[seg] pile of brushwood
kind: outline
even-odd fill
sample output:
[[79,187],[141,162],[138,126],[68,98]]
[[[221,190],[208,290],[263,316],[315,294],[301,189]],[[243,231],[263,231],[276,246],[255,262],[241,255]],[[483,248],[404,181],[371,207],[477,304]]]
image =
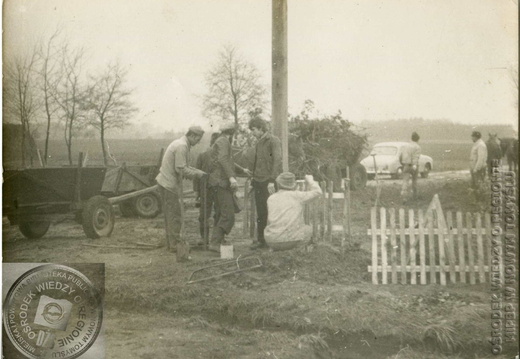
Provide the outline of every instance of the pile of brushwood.
[[344,177],[347,165],[352,170],[359,167],[359,160],[362,153],[366,148],[367,144],[366,136],[357,134],[352,130],[353,124],[342,117],[341,110],[332,115],[323,115],[314,110],[312,101],[307,100],[300,114],[291,117],[289,123],[289,131],[292,138],[289,142],[290,170],[298,176],[311,173],[320,180],[333,180],[337,183],[339,178]]

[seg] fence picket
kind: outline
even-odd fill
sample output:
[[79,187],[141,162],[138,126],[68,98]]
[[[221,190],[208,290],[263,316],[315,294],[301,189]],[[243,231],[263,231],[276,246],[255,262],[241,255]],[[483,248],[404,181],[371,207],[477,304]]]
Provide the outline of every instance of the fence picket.
[[436,265],[435,256],[434,234],[433,227],[433,213],[434,212],[430,211],[427,213],[428,231],[428,239],[429,255],[430,277],[430,283],[434,285],[437,281],[436,280],[435,263]]
[[[474,284],[476,283],[475,279],[474,262],[474,254],[472,244],[472,236],[469,232],[467,235],[468,258],[468,262],[470,270],[469,273],[470,280],[470,284]],[[470,212],[466,213],[466,227],[468,228],[472,228],[472,217]]]
[[[387,250],[386,248],[387,238],[384,233],[381,237],[381,246],[382,268],[382,284],[386,284],[388,283],[387,278],[387,264],[388,266],[387,257]],[[383,234],[384,232],[385,234],[386,225],[386,210],[383,206],[380,209],[380,226]]]
[[424,221],[424,214],[422,210],[419,210],[419,240],[420,262],[420,284],[425,286],[426,282],[426,255],[425,244],[424,225],[423,227]]
[[323,240],[325,236],[325,228],[326,208],[326,186],[324,181],[321,181],[320,184],[322,191],[322,193],[319,204],[320,208],[320,238]]
[[396,233],[395,212],[395,208],[392,208],[389,210],[390,214],[390,219],[391,239],[390,237],[391,243],[391,254],[392,276],[392,282],[393,284],[397,284],[397,268],[396,270],[397,262],[397,250]]
[[479,268],[479,282],[481,283],[485,283],[486,281],[485,277],[484,264],[484,252],[482,238],[480,231],[482,227],[481,217],[480,213],[477,213],[476,216],[477,241],[477,256],[478,256],[477,260]]
[[463,226],[462,219],[462,214],[459,210],[456,214],[457,223],[458,239],[459,262],[459,266],[463,269],[460,272],[460,279],[462,283],[466,283],[466,271],[464,243],[464,237],[462,231]]
[[407,276],[406,271],[404,267],[405,267],[407,263],[406,260],[406,248],[405,225],[405,212],[403,208],[399,208],[399,216],[400,238],[400,248],[401,270],[401,284],[406,284],[407,282]]
[[450,273],[450,283],[456,283],[456,274],[455,267],[456,261],[454,247],[454,237],[452,233],[453,227],[453,215],[451,211],[448,211],[447,214],[448,236],[448,254]]
[[333,206],[333,181],[328,181],[327,186],[328,184],[327,190],[328,188],[327,213],[327,238],[330,243],[332,242],[332,228]]
[[372,238],[372,284],[378,284],[377,265],[378,267],[378,255],[377,236],[376,232],[377,226],[377,208],[372,206],[371,211],[371,216]]
[[486,264],[490,269],[491,267],[491,254],[490,256],[491,250],[491,222],[491,218],[490,213],[486,213],[484,219],[485,221],[486,237],[484,237],[485,241],[484,240],[485,249],[485,253],[488,253],[487,258]]
[[[442,285],[446,285],[445,261],[445,247],[444,234],[439,232],[438,237],[439,255],[440,275],[440,284]],[[436,212],[437,219],[437,223],[438,223],[440,227],[440,220],[444,221],[444,218],[440,218],[442,214],[440,212]]]
[[[416,280],[417,279],[416,272],[416,243],[414,231],[410,231],[410,235],[409,239],[410,243],[410,264],[412,269],[411,272],[410,281],[413,286],[417,283]],[[414,213],[413,209],[409,209],[409,220],[408,225],[410,229],[410,230],[414,228],[415,224],[414,217]]]

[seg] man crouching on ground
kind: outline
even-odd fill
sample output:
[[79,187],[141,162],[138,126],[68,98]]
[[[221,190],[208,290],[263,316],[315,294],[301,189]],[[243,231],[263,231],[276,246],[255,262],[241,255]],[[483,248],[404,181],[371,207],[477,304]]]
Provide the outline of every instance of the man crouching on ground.
[[281,250],[293,248],[298,244],[306,242],[311,239],[312,229],[310,225],[305,225],[303,216],[304,204],[309,201],[321,195],[322,191],[318,183],[314,181],[313,175],[305,175],[305,182],[307,183],[308,191],[296,191],[296,185],[295,174],[288,172],[284,172],[277,177],[276,180],[279,190],[268,198],[268,223],[265,229],[265,240],[272,250]]
[[159,191],[162,198],[162,206],[165,218],[166,243],[168,250],[175,252],[180,239],[182,223],[181,196],[182,184],[183,176],[188,179],[201,178],[207,174],[205,172],[189,166],[190,160],[190,148],[200,142],[204,132],[199,126],[190,127],[186,135],[172,142],[167,148],[163,157],[159,173],[156,179],[159,186]]

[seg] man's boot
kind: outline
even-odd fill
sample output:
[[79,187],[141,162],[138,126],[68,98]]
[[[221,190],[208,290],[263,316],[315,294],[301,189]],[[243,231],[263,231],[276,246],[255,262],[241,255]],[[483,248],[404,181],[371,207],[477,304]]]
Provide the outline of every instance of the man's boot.
[[217,226],[213,228],[213,230],[212,237],[209,246],[209,250],[212,251],[216,252],[220,252],[220,246],[222,242],[224,239],[225,233],[223,229]]

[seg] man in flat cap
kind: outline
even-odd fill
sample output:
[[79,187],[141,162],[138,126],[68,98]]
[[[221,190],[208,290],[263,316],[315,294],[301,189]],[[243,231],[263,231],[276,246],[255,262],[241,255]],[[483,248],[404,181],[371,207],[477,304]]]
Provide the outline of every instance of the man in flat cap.
[[204,132],[199,126],[194,126],[189,128],[188,132],[180,138],[172,142],[165,151],[159,173],[156,178],[163,203],[163,210],[165,218],[166,242],[167,248],[171,251],[177,251],[177,256],[179,261],[186,259],[183,255],[179,256],[180,251],[176,249],[181,240],[180,235],[183,220],[182,215],[181,199],[182,183],[183,177],[188,179],[201,178],[207,173],[190,166],[190,148],[200,142]]
[[413,199],[416,200],[417,198],[417,180],[418,174],[419,160],[421,152],[421,148],[418,143],[420,138],[417,132],[413,132],[411,136],[411,142],[404,146],[400,155],[400,160],[402,167],[403,180],[401,193],[404,203],[409,199],[409,183],[411,177],[412,183],[412,187]]
[[220,245],[225,243],[225,236],[231,232],[235,222],[235,215],[234,196],[238,186],[235,171],[235,165],[232,152],[231,142],[236,129],[236,125],[232,122],[221,126],[219,136],[212,147],[212,153],[213,167],[208,180],[209,187],[212,192],[215,203],[215,222],[210,241],[209,249],[213,251],[220,251]]

